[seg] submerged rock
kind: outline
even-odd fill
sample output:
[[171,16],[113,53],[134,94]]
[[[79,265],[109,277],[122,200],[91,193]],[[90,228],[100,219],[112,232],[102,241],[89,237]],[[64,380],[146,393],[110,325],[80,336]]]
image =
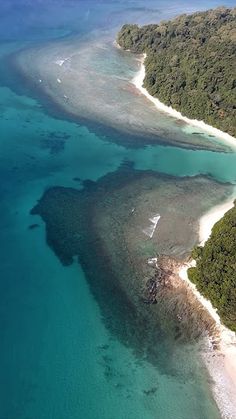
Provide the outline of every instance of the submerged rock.
[[28,228],[31,230],[38,228],[40,225],[35,223],[35,224],[28,225],[30,226]]

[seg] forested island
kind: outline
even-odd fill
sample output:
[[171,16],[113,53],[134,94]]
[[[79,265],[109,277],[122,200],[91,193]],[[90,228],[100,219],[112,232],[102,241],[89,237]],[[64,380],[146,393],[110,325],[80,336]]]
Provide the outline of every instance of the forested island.
[[159,24],[152,24],[141,27],[127,24],[123,26],[117,37],[117,42],[123,49],[138,53],[147,53],[145,62],[146,74],[144,82],[144,86],[152,96],[156,97],[166,105],[170,106],[179,111],[188,118],[202,120],[206,123],[230,134],[236,137],[236,8],[229,8],[222,7],[189,15],[184,14],[170,21],[163,21]]
[[212,230],[211,235],[203,247],[197,247],[192,251],[192,256],[196,261],[196,267],[189,268],[188,273],[189,279],[196,284],[197,288],[201,294],[211,301],[213,305],[217,310],[224,324],[231,329],[236,331],[236,200],[233,208],[227,212],[221,220],[216,223]]

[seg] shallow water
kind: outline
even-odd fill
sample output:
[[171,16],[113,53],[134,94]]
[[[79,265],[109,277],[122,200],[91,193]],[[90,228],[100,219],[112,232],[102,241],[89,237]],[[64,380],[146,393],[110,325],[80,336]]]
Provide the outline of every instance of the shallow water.
[[[98,305],[91,293],[81,267],[77,263],[64,268],[45,241],[45,226],[40,218],[28,214],[47,187],[58,185],[68,187],[82,188],[81,179],[96,180],[107,173],[115,171],[124,160],[132,161],[137,169],[150,169],[177,176],[192,176],[196,174],[208,174],[217,180],[234,183],[236,179],[235,154],[192,150],[154,145],[133,149],[115,143],[112,130],[108,125],[104,134],[99,136],[99,131],[49,114],[38,99],[22,86],[20,95],[17,86],[18,78],[9,81],[8,71],[2,64],[0,76],[0,123],[1,127],[0,148],[0,186],[2,201],[0,211],[1,232],[0,237],[0,277],[1,341],[0,416],[6,419],[65,418],[108,419],[139,418],[216,419],[219,414],[211,395],[207,376],[198,358],[196,345],[186,346],[180,350],[185,351],[187,362],[185,371],[178,346],[172,355],[180,373],[165,374],[142,358],[137,357],[129,347],[125,346],[106,328]],[[177,6],[173,1],[167,9],[165,2],[140,2],[139,8],[132,2],[72,2],[66,3],[18,2],[1,3],[1,56],[39,41],[47,41],[75,33],[81,37],[95,28],[112,31],[126,19],[143,22],[171,16],[190,9],[184,2]],[[28,229],[31,224],[38,224],[34,229]],[[213,7],[218,2],[209,2]],[[153,8],[159,9],[153,14]]]
[[149,144],[177,145],[178,147],[210,150],[217,151],[228,151],[227,145],[215,137],[210,136],[193,127],[193,132],[189,133],[185,123],[157,110],[153,104],[139,92],[131,81],[140,69],[140,57],[118,49],[114,44],[115,34],[105,31],[95,32],[83,38],[75,37],[22,51],[22,53],[13,55],[9,65],[19,73],[21,82],[28,86],[44,99],[44,103],[50,113],[53,104],[56,111],[77,121],[85,121],[88,126],[92,125],[94,132],[101,132],[106,136],[109,128],[113,140],[120,144],[134,148]]

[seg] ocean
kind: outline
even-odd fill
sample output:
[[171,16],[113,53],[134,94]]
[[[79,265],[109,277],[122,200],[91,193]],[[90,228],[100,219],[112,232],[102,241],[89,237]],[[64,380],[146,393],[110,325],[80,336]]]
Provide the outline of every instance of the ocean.
[[[112,300],[117,296],[107,292],[101,295],[102,279],[98,278],[99,290],[95,292],[90,277],[96,284],[96,263],[87,266],[89,258],[96,261],[96,243],[86,240],[86,264],[81,250],[81,260],[74,252],[73,261],[68,267],[62,263],[48,239],[44,221],[40,216],[30,213],[47,189],[57,186],[83,191],[85,180],[88,188],[86,199],[90,199],[94,186],[106,175],[119,173],[119,168],[126,165],[137,171],[156,172],[173,177],[175,183],[184,178],[205,175],[213,181],[225,184],[225,197],[230,185],[236,183],[236,150],[222,149],[219,139],[211,140],[211,148],[207,149],[208,136],[200,135],[198,145],[186,146],[186,137],[193,137],[186,127],[178,126],[168,117],[162,116],[154,123],[163,128],[156,139],[149,133],[138,133],[137,120],[141,118],[149,125],[148,109],[142,117],[142,98],[138,98],[139,116],[128,126],[125,117],[120,119],[117,103],[128,103],[128,109],[133,108],[133,91],[112,98],[115,105],[106,112],[106,100],[111,100],[112,92],[102,98],[102,105],[97,105],[92,85],[99,84],[99,92],[106,91],[105,80],[115,72],[119,87],[119,74],[127,84],[138,69],[135,59],[117,54],[101,56],[101,47],[93,56],[95,39],[101,46],[105,36],[110,48],[113,37],[122,24],[128,22],[148,23],[170,18],[181,13],[219,6],[221,1],[199,2],[195,7],[186,2],[142,0],[136,1],[123,0],[85,1],[8,0],[0,3],[0,187],[1,195],[0,218],[0,331],[1,335],[0,356],[0,419],[217,419],[221,416],[211,391],[212,382],[199,357],[199,341],[168,343],[168,322],[153,341],[158,347],[159,358],[151,360],[140,332],[136,329],[137,338],[134,345],[126,336],[132,334],[133,321],[127,307],[127,330],[121,335],[124,312],[119,320],[119,311],[112,310]],[[54,96],[43,93],[31,81],[35,74],[34,60],[28,67],[31,73],[20,74],[16,64],[18,57],[26,62],[28,51],[59,50],[61,45],[77,48],[85,41],[88,59],[84,65],[83,79],[86,97],[78,117],[63,109],[59,109]],[[81,234],[81,240],[93,231],[95,222],[88,214],[84,230]],[[175,139],[185,137],[185,142],[180,147]],[[40,67],[40,74],[49,74],[46,67]],[[116,188],[111,178],[108,189]],[[210,204],[214,205],[218,197],[211,197]],[[228,7],[234,3],[227,0]]]

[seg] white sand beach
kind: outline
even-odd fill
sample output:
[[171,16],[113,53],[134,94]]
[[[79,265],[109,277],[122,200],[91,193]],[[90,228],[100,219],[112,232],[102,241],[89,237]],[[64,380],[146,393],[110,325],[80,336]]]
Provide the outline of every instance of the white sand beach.
[[236,199],[236,191],[235,194],[226,202],[215,207],[208,212],[200,219],[199,232],[199,241],[201,246],[203,246],[209,237],[211,233],[211,231],[215,223],[221,219],[227,211],[231,209],[234,205],[234,199]]
[[[217,355],[210,344],[210,351],[205,352],[203,357],[214,383],[213,388],[214,395],[220,410],[223,418],[228,419],[232,419],[236,418],[236,400],[235,396],[236,392],[236,334],[222,325],[216,309],[212,306],[211,302],[203,297],[197,290],[195,285],[191,283],[188,278],[187,271],[189,267],[194,265],[194,260],[190,263],[185,265],[180,269],[179,274],[180,278],[185,281],[199,301],[210,314],[216,323],[219,334],[219,350]],[[220,130],[206,124],[202,121],[192,120],[184,116],[179,112],[170,107],[163,104],[158,99],[151,96],[143,86],[143,82],[145,77],[145,67],[144,62],[146,57],[145,53],[141,60],[141,67],[139,73],[133,78],[132,82],[140,92],[153,102],[157,109],[167,113],[173,117],[181,120],[206,132],[224,140],[232,146],[236,148],[236,139],[228,134]],[[212,209],[201,218],[199,225],[199,241],[202,246],[210,236],[212,228],[217,221],[222,218],[227,211],[233,207],[235,196],[224,203]]]
[[[180,277],[192,291],[199,301],[209,313],[216,323],[217,333],[219,337],[218,350],[214,350],[211,340],[209,338],[209,349],[203,351],[203,358],[213,381],[213,390],[214,396],[220,410],[221,414],[224,419],[236,419],[236,334],[222,325],[216,309],[212,306],[211,302],[202,296],[197,290],[196,286],[188,279],[187,271],[190,266],[194,266],[195,262],[193,261],[181,267],[179,274]],[[228,134],[201,121],[196,120],[192,120],[184,116],[179,112],[170,107],[165,105],[156,98],[150,95],[147,90],[143,87],[143,83],[145,76],[145,63],[146,54],[144,54],[140,60],[141,66],[140,70],[132,81],[136,88],[151,101],[152,101],[158,110],[168,113],[172,117],[182,120],[188,124],[198,128],[207,133],[215,136],[227,142],[232,148],[236,148],[236,139]],[[221,219],[226,212],[233,207],[236,196],[236,191],[233,197],[226,202],[213,208],[200,219],[199,226],[199,242],[202,246],[210,236],[212,228],[217,221]]]
[[[193,293],[215,321],[217,333],[219,337],[218,350],[214,350],[211,340],[209,340],[209,350],[203,352],[203,358],[214,384],[213,385],[213,392],[219,408],[224,419],[236,419],[236,354],[236,334],[225,327],[221,322],[216,309],[212,306],[211,302],[202,296],[198,291],[196,287],[189,279],[187,273],[188,268],[195,265],[194,260],[181,268],[179,272],[180,277],[192,291]],[[233,207],[233,203],[235,198],[235,193],[233,198],[222,204],[217,206],[209,211],[200,219],[199,226],[199,241],[202,246],[210,236],[212,228],[217,221],[221,219],[228,210]]]
[[132,82],[139,91],[144,95],[151,101],[152,101],[158,110],[168,113],[171,116],[177,119],[180,119],[188,124],[198,128],[204,132],[217,137],[225,141],[234,148],[236,148],[236,138],[222,131],[207,124],[202,121],[190,119],[184,116],[179,112],[171,107],[164,104],[159,100],[149,94],[147,90],[143,87],[143,83],[145,78],[145,68],[144,61],[145,63],[146,54],[143,55],[140,61],[141,65],[140,71],[138,73],[133,79]]

